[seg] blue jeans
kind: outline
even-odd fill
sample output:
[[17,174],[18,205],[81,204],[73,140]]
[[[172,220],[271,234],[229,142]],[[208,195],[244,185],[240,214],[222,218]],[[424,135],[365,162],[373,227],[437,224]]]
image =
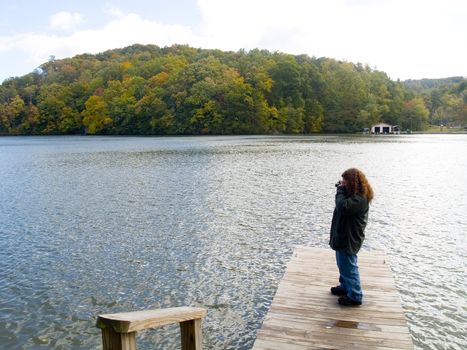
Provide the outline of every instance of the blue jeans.
[[341,288],[347,291],[347,296],[351,299],[358,302],[362,302],[363,295],[360,282],[360,278],[357,263],[357,255],[350,255],[341,249],[336,252],[336,260],[340,275],[339,280]]

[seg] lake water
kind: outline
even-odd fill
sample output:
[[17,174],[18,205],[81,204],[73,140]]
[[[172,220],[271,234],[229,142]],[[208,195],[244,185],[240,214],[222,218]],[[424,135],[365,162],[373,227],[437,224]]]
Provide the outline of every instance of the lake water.
[[[409,135],[405,136],[211,137],[138,138],[134,137],[0,137],[0,349],[99,349],[101,345],[100,331],[94,327],[96,314],[186,305],[206,307],[209,312],[202,325],[205,349],[250,349],[295,245],[327,247],[335,191],[334,184],[346,167],[359,167],[366,173],[375,191],[364,249],[385,251],[388,255],[415,346],[419,349],[465,349],[467,316],[466,296],[467,172],[467,135]],[[138,346],[151,350],[158,341],[160,349],[176,349],[179,344],[178,326],[138,333]]]

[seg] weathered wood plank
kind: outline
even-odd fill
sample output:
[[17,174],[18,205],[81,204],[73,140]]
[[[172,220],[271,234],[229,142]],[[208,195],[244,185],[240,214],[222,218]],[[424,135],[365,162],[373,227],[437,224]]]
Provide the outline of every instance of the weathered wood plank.
[[366,348],[384,347],[404,349],[411,345],[411,339],[405,340],[381,337],[375,338],[366,337],[361,335],[351,335],[343,333],[325,334],[318,331],[310,330],[304,330],[293,328],[269,326],[264,326],[260,334],[269,337],[273,337],[295,341],[299,340],[303,344],[308,343],[318,345],[325,345],[334,346],[335,348],[344,349],[357,348],[363,346]]
[[181,346],[182,350],[202,350],[202,340],[201,323],[201,319],[194,319],[196,320],[186,321],[180,323],[181,335]]
[[96,326],[102,329],[109,329],[118,333],[128,333],[175,323],[179,323],[196,319],[200,319],[206,315],[207,309],[191,307],[177,307],[171,308],[153,310],[149,310],[100,315],[98,316]]
[[116,333],[111,330],[105,329],[102,332],[102,342],[104,350],[136,350],[136,332],[124,333]]
[[[289,337],[285,337],[275,332],[270,333],[264,334],[264,339],[262,338],[258,339],[259,342],[265,340],[270,342],[267,349],[272,350],[288,350],[292,349],[292,346],[302,346],[302,349],[347,349],[370,350],[406,349],[407,347],[403,346],[401,347],[396,345],[392,346],[388,346],[376,344],[367,344],[361,341],[357,342],[340,342],[337,337],[330,341],[318,339],[311,339],[301,338],[296,335]],[[256,341],[253,350],[264,349],[260,346],[256,347]]]
[[258,350],[269,350],[287,349],[291,350],[312,349],[412,349],[413,345],[387,259],[384,254],[376,252],[359,252],[359,267],[364,293],[364,304],[359,307],[343,307],[337,304],[337,297],[330,294],[329,288],[337,284],[338,274],[334,252],[330,250],[306,247],[296,247],[279,286],[269,311],[257,336],[253,349]]
[[202,308],[186,307],[171,308],[163,309],[98,315],[96,326],[102,330],[103,350],[136,350],[136,331],[152,328],[175,323],[180,323],[182,350],[202,350],[202,344],[201,319],[206,315],[207,310]]
[[284,322],[284,324],[303,324],[308,327],[311,325],[318,325],[325,329],[336,327],[345,328],[355,328],[378,331],[386,333],[404,333],[408,334],[409,332],[406,325],[391,325],[370,323],[360,322],[356,325],[354,321],[342,320],[331,320],[328,318],[324,318],[317,316],[309,315],[305,316],[301,315],[293,315],[276,313],[272,316],[267,316],[268,322]]

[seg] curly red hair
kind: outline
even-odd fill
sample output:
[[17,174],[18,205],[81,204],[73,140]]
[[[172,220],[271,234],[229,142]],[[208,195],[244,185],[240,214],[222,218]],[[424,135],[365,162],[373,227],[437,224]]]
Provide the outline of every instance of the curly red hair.
[[353,195],[357,194],[360,195],[368,200],[368,202],[371,202],[374,196],[374,193],[372,188],[363,172],[358,169],[354,168],[347,169],[341,176],[347,182],[346,186],[346,190]]

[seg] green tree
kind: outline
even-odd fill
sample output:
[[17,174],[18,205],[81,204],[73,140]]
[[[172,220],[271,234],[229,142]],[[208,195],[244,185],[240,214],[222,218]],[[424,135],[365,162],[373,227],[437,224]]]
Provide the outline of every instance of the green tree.
[[402,122],[403,120],[402,127],[404,128],[408,128],[412,130],[425,130],[428,124],[429,111],[426,107],[423,98],[420,97],[416,97],[412,99],[405,102],[403,108],[401,112]]
[[304,106],[304,104],[301,92],[301,84],[300,67],[293,56],[289,55],[278,55],[276,64],[268,70],[273,82],[269,98],[271,104],[272,104],[279,108],[286,106],[292,106],[290,107],[300,108]]
[[357,119],[368,100],[368,91],[365,83],[355,66],[351,63],[343,62],[340,63],[333,60],[326,60],[321,65],[323,78],[326,82],[326,91],[324,99],[324,106],[325,112],[323,129],[328,132],[339,132],[360,131],[363,126]]
[[85,105],[86,107],[82,114],[83,119],[82,120],[86,133],[91,134],[95,134],[105,132],[107,127],[111,125],[113,121],[111,117],[109,116],[106,103],[102,96],[97,96],[93,95],[86,101]]
[[113,132],[119,134],[129,134],[134,133],[137,122],[135,118],[135,107],[137,100],[129,88],[119,81],[112,80],[108,82],[108,87],[104,90],[103,95],[107,112],[114,123],[114,127]]
[[388,103],[388,108],[387,112],[383,113],[382,120],[387,123],[394,125],[399,125],[401,128],[403,123],[402,116],[402,111],[404,104],[405,98],[405,94],[403,86],[398,82],[393,82],[389,81],[388,84],[388,88],[390,96]]
[[294,134],[298,133],[302,133],[304,129],[304,109],[302,108],[287,107],[283,107],[279,110],[279,114],[283,114],[282,118],[286,121],[285,126],[285,132]]
[[142,134],[164,134],[171,133],[174,122],[173,112],[167,108],[167,104],[163,101],[163,90],[159,88],[150,91],[149,95],[144,96],[136,103],[135,114],[137,121],[136,130]]
[[4,105],[3,112],[4,115],[3,120],[4,129],[11,133],[18,133],[18,130],[21,124],[24,120],[26,116],[26,106],[24,102],[20,96],[16,95],[8,104]]
[[314,98],[309,99],[305,100],[304,123],[304,131],[307,133],[316,133],[321,132],[324,124],[324,109],[318,100]]
[[33,129],[35,125],[39,124],[40,120],[40,114],[39,110],[35,105],[31,104],[30,105],[26,107],[26,117],[24,121],[20,124],[19,130],[21,134],[34,134],[38,133]]
[[443,96],[442,92],[438,89],[434,89],[436,90],[432,90],[429,96],[429,120],[430,124],[433,124],[437,111],[441,106],[442,108],[442,100]]
[[[33,133],[49,134],[61,132],[59,126],[62,122],[64,118],[68,119],[73,112],[78,113],[72,110],[70,106],[73,105],[73,96],[70,87],[62,85],[58,83],[53,83],[41,88],[38,97],[39,118],[34,118],[34,123],[30,125]],[[77,131],[78,126],[74,126],[76,128],[64,129],[63,132]]]

